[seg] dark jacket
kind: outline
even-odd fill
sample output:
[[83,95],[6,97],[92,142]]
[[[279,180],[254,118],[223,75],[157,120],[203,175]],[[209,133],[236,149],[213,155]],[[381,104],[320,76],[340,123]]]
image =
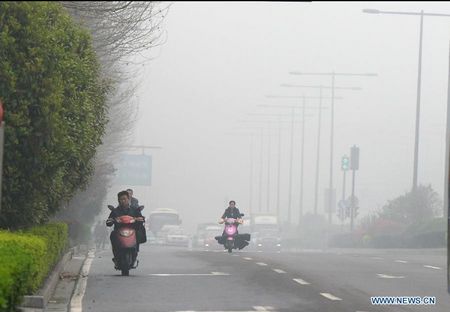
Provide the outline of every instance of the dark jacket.
[[242,217],[241,216],[239,209],[235,207],[235,208],[231,209],[233,208],[228,207],[225,211],[222,216],[222,219],[229,218],[233,218],[237,219]]
[[[106,222],[106,226],[111,226],[115,224],[114,219],[121,216],[128,215],[136,218],[137,217],[143,217],[140,210],[131,206],[130,207],[129,209],[124,209],[119,206],[119,207],[116,208],[112,210]],[[143,223],[144,222],[137,222],[136,224],[135,222],[136,236],[138,244],[147,242],[146,231],[145,227]],[[114,230],[116,230],[118,225],[116,223]]]
[[[112,210],[107,220],[106,219],[106,224],[107,226],[111,226],[114,224],[114,220],[118,217],[122,216],[127,215],[134,217],[143,217],[140,210],[131,206],[129,209],[124,209],[119,206]],[[116,224],[115,228],[115,230],[117,226]]]
[[130,205],[132,208],[136,208],[136,210],[139,206],[139,202],[137,198],[133,197],[132,196]]

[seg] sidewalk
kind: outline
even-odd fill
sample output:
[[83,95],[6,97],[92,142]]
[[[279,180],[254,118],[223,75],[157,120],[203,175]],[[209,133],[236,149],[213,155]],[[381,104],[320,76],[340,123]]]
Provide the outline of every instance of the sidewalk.
[[[59,274],[59,279],[53,292],[45,308],[41,309],[39,308],[19,307],[19,311],[24,312],[65,312],[69,311],[71,298],[74,292],[80,273],[88,252],[88,247],[84,245],[82,246],[77,246],[74,250],[72,257],[65,265]],[[51,274],[58,273],[59,272],[54,272]]]

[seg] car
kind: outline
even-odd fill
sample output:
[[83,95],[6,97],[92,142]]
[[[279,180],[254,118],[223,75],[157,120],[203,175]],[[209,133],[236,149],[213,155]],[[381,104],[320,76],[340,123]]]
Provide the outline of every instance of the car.
[[208,250],[213,249],[223,249],[223,246],[219,244],[215,238],[217,236],[218,236],[222,235],[223,229],[221,226],[215,225],[210,225],[205,228],[203,234],[202,238],[202,242],[203,244],[199,246],[204,248]]
[[188,246],[189,244],[189,236],[186,234],[184,232],[181,228],[177,229],[174,229],[170,230],[167,234],[166,242],[168,245],[179,246]]
[[172,231],[181,229],[182,228],[178,225],[164,225],[158,233],[157,232],[156,239],[156,244],[160,245],[164,245],[168,243],[167,240],[168,233]]

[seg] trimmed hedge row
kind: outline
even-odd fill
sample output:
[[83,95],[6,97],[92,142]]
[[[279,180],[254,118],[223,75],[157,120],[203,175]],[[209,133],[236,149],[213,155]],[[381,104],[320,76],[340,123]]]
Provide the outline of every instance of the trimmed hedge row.
[[0,231],[0,311],[14,311],[14,307],[19,304],[23,296],[32,293],[38,289],[45,279],[49,272],[59,259],[62,253],[66,250],[68,237],[68,226],[64,223],[50,223],[46,225],[34,227],[26,231],[14,232],[4,231]]

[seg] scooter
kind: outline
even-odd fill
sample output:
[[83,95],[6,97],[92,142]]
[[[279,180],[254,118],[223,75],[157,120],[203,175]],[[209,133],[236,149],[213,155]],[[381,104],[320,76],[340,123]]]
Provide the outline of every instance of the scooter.
[[[137,257],[137,241],[136,234],[135,223],[144,221],[139,218],[135,218],[131,216],[126,215],[118,217],[114,220],[117,226],[117,230],[115,231],[116,239],[118,246],[117,258],[118,256],[116,270],[121,270],[122,276],[129,276],[129,270],[137,268],[138,260],[135,267],[134,265]],[[109,204],[108,208],[113,211],[114,207]],[[140,206],[139,209],[142,210],[145,206]]]
[[232,250],[237,248],[235,244],[236,240],[238,234],[237,227],[240,222],[236,219],[232,218],[229,218],[225,219],[225,230],[226,238],[225,236],[224,246],[228,251],[231,254]]

